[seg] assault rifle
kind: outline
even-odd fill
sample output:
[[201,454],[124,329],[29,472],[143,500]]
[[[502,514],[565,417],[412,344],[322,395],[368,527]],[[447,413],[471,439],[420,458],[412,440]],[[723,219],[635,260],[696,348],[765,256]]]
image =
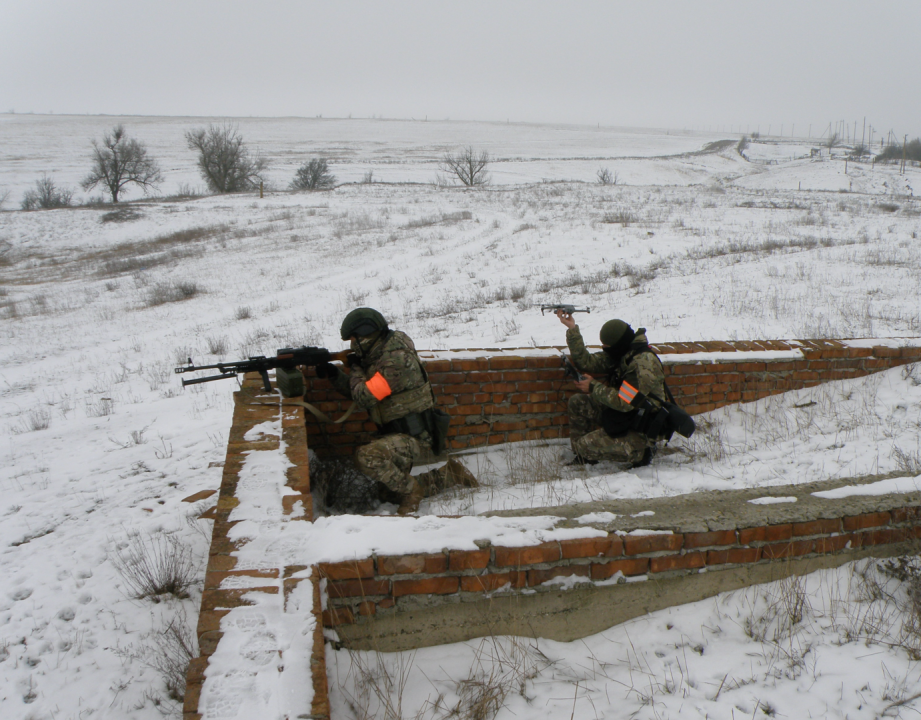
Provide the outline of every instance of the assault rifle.
[[273,392],[268,375],[269,369],[281,369],[291,373],[299,366],[317,366],[334,360],[345,361],[348,350],[332,353],[326,348],[302,346],[298,348],[280,348],[274,357],[259,356],[251,357],[247,360],[220,363],[201,366],[194,366],[190,357],[187,365],[175,368],[175,373],[182,373],[216,369],[220,374],[190,379],[182,379],[183,386],[208,382],[233,377],[240,373],[257,372],[262,376],[264,389],[268,392]]
[[540,308],[543,316],[547,310],[555,311],[561,310],[570,315],[576,312],[583,312],[590,313],[590,308],[577,308],[573,305],[569,304],[551,304],[549,305],[541,305]]

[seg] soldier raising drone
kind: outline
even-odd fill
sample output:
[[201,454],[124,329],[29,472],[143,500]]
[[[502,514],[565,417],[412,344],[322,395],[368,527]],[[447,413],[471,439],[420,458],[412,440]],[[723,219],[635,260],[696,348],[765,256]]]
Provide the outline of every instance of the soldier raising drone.
[[371,479],[382,483],[400,496],[399,515],[415,512],[424,497],[452,485],[477,486],[476,478],[458,461],[451,458],[445,466],[417,476],[411,474],[412,466],[432,450],[438,455],[444,448],[449,416],[436,408],[433,391],[412,341],[405,333],[390,329],[382,314],[373,308],[357,308],[346,315],[341,326],[341,339],[350,341],[352,353],[348,358],[349,372],[345,372],[338,366],[327,362],[316,367],[316,376],[328,379],[339,392],[355,401],[359,409],[367,410],[373,422],[377,425],[379,437],[356,451],[355,461],[358,469]]
[[611,460],[630,463],[633,467],[647,466],[652,460],[662,427],[650,423],[656,413],[641,411],[639,400],[649,409],[659,409],[667,395],[662,366],[656,355],[649,347],[644,327],[635,331],[625,322],[619,319],[610,320],[603,325],[600,334],[603,351],[594,354],[587,351],[578,326],[567,309],[559,309],[555,313],[567,328],[566,338],[573,362],[580,371],[605,377],[607,385],[587,376],[575,383],[581,392],[571,397],[568,404],[570,420],[570,439],[575,458],[570,464],[593,464],[601,460]]

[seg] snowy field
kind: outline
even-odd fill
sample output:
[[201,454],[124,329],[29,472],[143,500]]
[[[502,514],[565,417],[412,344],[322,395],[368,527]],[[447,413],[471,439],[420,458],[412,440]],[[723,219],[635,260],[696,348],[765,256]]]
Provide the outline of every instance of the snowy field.
[[[195,624],[210,528],[196,517],[209,504],[185,505],[180,498],[219,485],[231,410],[232,381],[182,388],[172,369],[190,356],[199,363],[241,358],[296,343],[338,348],[341,316],[358,304],[377,307],[421,348],[528,347],[563,343],[564,327],[534,306],[564,300],[593,308],[578,319],[589,341],[612,315],[647,328],[651,342],[712,339],[918,336],[921,332],[921,203],[913,197],[921,172],[851,164],[845,176],[843,159],[802,160],[808,141],[760,152],[778,164],[747,163],[734,149],[694,154],[717,137],[638,130],[422,122],[240,119],[241,133],[269,162],[273,190],[265,195],[150,200],[112,207],[0,212],[0,424],[6,433],[0,465],[0,717],[20,719],[157,718],[178,709],[163,682],[163,638],[180,643]],[[523,693],[513,690],[499,716],[553,716],[610,717],[632,702],[638,717],[749,717],[764,714],[811,717],[876,717],[885,711],[910,717],[917,671],[895,618],[885,634],[849,629],[846,616],[884,612],[885,594],[864,601],[853,567],[808,578],[801,591],[809,604],[797,624],[748,633],[746,622],[783,623],[757,610],[776,589],[756,589],[652,616],[570,646],[540,642],[537,673]],[[422,511],[460,514],[605,497],[637,497],[888,473],[911,479],[920,474],[921,371],[911,368],[709,413],[699,434],[638,472],[603,465],[573,477],[558,467],[559,448],[464,458],[489,482],[480,493],[430,499]],[[162,162],[165,196],[201,183],[181,136],[209,119],[0,116],[0,194],[8,211],[43,172],[72,188],[87,171],[89,141],[120,120]],[[193,582],[176,596],[137,600],[118,566],[140,543],[183,547]],[[444,667],[444,677],[414,680],[402,715],[410,717],[478,668],[491,668],[475,645],[419,651],[415,667]],[[434,185],[441,153],[470,143],[494,154],[493,186],[476,191]],[[283,192],[298,164],[323,154],[344,186],[319,195]],[[331,676],[340,710],[349,691],[347,654],[331,659]],[[549,468],[543,484],[518,482],[530,463]],[[618,174],[616,187],[592,182],[601,166]],[[903,586],[892,601],[907,602]]]

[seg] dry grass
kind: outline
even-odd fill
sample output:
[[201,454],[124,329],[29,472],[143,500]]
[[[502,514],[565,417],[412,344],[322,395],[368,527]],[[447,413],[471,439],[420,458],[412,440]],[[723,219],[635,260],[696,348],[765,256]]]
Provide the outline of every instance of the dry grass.
[[182,544],[178,538],[160,531],[150,536],[143,536],[138,532],[131,532],[111,556],[111,562],[126,583],[130,596],[139,599],[149,598],[158,603],[164,595],[182,599],[189,598],[188,589],[198,580],[197,566],[190,548]]

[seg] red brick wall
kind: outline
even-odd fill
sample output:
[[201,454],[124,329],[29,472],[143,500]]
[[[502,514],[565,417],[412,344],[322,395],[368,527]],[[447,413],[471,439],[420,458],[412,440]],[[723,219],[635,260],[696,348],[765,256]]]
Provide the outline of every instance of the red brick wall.
[[[849,347],[847,341],[818,340],[814,341],[754,341],[653,344],[654,351],[665,356],[666,379],[677,401],[692,415],[730,404],[748,401],[833,380],[858,377],[921,359],[921,341],[903,340],[904,347]],[[545,356],[533,356],[534,350],[529,348],[525,356],[516,356],[514,350],[499,351],[477,350],[440,352],[425,364],[438,402],[452,417],[450,447],[457,449],[530,439],[568,437],[567,401],[575,387],[564,379],[557,348],[547,348]],[[363,412],[354,414],[344,425],[320,425],[311,415],[307,421],[310,447],[321,456],[351,455],[357,446],[368,442],[375,427]],[[310,382],[305,399],[338,419],[351,403],[335,392],[325,380],[314,379]],[[754,359],[749,353],[801,350],[803,359]],[[738,353],[738,361],[722,356],[718,362],[710,360],[694,361],[692,353]]]
[[357,622],[364,616],[397,611],[414,596],[430,595],[457,596],[462,600],[474,599],[508,584],[514,589],[534,588],[556,577],[580,576],[593,581],[607,580],[619,572],[626,576],[663,576],[695,572],[704,567],[721,568],[767,563],[785,558],[817,556],[921,539],[921,507],[904,507],[887,511],[838,518],[706,532],[636,535],[610,534],[604,537],[555,541],[527,547],[490,547],[469,551],[449,551],[399,556],[377,556],[355,561],[319,564],[320,576],[327,578],[328,605],[322,620],[327,627]]

